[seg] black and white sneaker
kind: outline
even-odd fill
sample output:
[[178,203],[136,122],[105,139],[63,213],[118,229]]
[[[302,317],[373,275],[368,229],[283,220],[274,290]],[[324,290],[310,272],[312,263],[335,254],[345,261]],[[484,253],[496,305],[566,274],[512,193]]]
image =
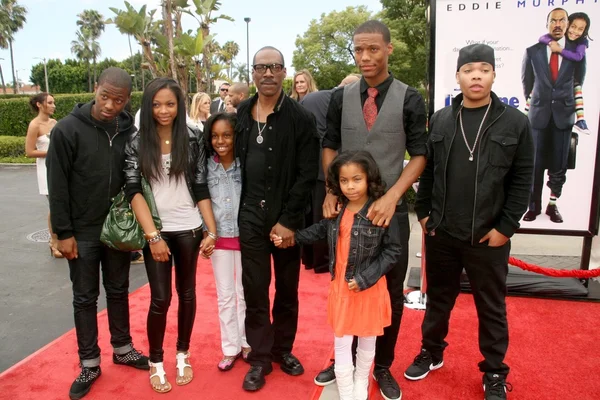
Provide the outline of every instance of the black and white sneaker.
[[136,368],[142,370],[148,370],[150,369],[148,361],[150,360],[145,356],[134,348],[126,354],[120,355],[113,353],[113,361],[115,364],[124,365]]
[[101,369],[98,365],[97,367],[82,367],[81,371],[79,375],[75,380],[71,386],[69,393],[69,398],[72,400],[77,400],[83,398],[90,390],[93,384],[98,378],[101,374]]
[[382,397],[386,400],[401,400],[402,396],[402,392],[397,382],[390,372],[388,368],[375,368],[373,372],[373,377],[378,383],[380,389],[380,393]]
[[404,374],[405,378],[415,381],[425,378],[429,373],[431,371],[441,368],[443,365],[443,359],[438,359],[433,357],[431,353],[425,349],[422,349],[420,354],[416,356],[413,362],[407,369]]
[[314,383],[319,386],[326,386],[331,384],[335,382],[336,378],[334,370],[335,365],[334,361],[328,367],[318,373],[314,379]]
[[506,392],[512,392],[512,385],[509,383],[507,383],[504,376],[497,374],[493,374],[487,373],[483,375],[484,400],[503,400],[507,398]]

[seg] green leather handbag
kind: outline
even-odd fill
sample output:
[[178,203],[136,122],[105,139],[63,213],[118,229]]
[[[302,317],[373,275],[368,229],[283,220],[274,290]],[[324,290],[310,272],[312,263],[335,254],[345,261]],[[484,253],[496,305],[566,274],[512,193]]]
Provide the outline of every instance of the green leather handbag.
[[[124,189],[122,189],[114,198],[108,214],[104,222],[100,238],[101,242],[113,249],[123,251],[135,251],[143,248],[147,242],[144,237],[144,233],[136,218],[130,203],[125,196]],[[146,179],[142,176],[141,180],[143,196],[150,210],[157,230],[162,230],[162,225],[158,213],[154,197],[150,186]]]

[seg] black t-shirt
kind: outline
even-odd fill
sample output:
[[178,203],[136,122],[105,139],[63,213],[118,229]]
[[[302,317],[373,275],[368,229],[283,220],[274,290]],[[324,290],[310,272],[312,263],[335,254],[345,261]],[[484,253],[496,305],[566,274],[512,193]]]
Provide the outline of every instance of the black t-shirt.
[[[257,143],[258,131],[257,122],[252,119],[252,126],[250,132],[248,143],[248,150],[246,158],[245,173],[245,181],[247,186],[245,193],[246,197],[251,200],[261,200],[265,198],[265,192],[266,180],[265,176],[266,156],[266,145],[265,134],[267,134],[267,129],[261,132],[263,140],[261,144]],[[260,125],[261,128],[266,127],[266,123]]]
[[[469,161],[470,154],[461,131],[460,118],[457,122],[457,132],[450,151],[447,169],[447,178],[445,208],[444,215],[439,228],[457,239],[464,241],[470,241],[472,236],[472,228],[478,155],[478,151],[483,132],[479,135],[479,139],[473,152],[473,161]],[[475,108],[462,108],[462,115],[464,132],[470,147],[473,148],[479,127],[488,107],[486,106]],[[484,123],[482,130],[486,128]]]

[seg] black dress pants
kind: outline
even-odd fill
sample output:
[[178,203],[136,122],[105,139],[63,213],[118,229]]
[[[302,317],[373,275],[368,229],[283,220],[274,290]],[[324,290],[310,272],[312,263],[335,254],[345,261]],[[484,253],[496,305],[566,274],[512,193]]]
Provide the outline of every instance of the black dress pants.
[[506,376],[510,368],[503,362],[506,354],[509,339],[505,300],[506,294],[506,279],[508,271],[508,261],[510,250],[510,241],[499,247],[489,247],[485,243],[472,246],[469,242],[465,242],[452,237],[443,231],[435,231],[435,234],[426,236],[426,254],[427,302],[425,316],[422,325],[422,346],[437,358],[442,358],[444,349],[449,345],[445,341],[448,331],[450,315],[460,290],[460,276],[464,266],[471,285],[479,322],[479,343],[480,351],[484,358],[479,364],[480,371]]
[[167,313],[170,305],[172,294],[172,265],[175,264],[175,284],[179,301],[177,351],[185,351],[189,350],[191,335],[195,319],[196,309],[196,276],[197,262],[202,235],[201,227],[193,230],[173,232],[162,232],[161,235],[170,249],[171,255],[168,262],[158,262],[154,260],[148,245],[144,248],[144,260],[151,290],[151,303],[147,320],[147,329],[150,351],[150,361],[155,363],[163,362],[163,345],[167,321]]
[[[279,250],[270,242],[269,234],[272,227],[265,224],[265,211],[257,204],[242,203],[239,216],[240,237],[242,261],[242,276],[246,305],[246,315],[245,326],[247,340],[252,349],[248,359],[251,365],[264,366],[270,365],[273,357],[292,351],[298,325],[298,288],[300,268],[300,250],[298,246]],[[271,317],[269,290],[271,279],[271,255],[273,259],[275,279],[275,295]]]

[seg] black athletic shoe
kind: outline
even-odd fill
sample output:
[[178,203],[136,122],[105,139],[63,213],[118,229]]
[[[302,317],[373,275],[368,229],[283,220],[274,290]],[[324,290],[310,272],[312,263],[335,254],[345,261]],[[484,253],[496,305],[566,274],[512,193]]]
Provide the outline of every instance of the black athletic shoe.
[[72,384],[69,392],[69,396],[71,400],[77,400],[83,398],[90,390],[93,384],[98,378],[101,374],[101,370],[99,366],[95,367],[82,367],[81,371],[79,375]]
[[429,373],[431,371],[441,368],[443,365],[443,359],[438,359],[433,357],[431,353],[425,349],[422,349],[420,354],[416,356],[413,362],[407,369],[404,374],[405,378],[413,381],[422,379],[426,377]]
[[113,362],[116,364],[129,366],[137,369],[144,370],[148,370],[150,369],[148,361],[150,360],[145,356],[134,348],[132,350],[122,355],[114,354],[113,352]]
[[483,375],[483,388],[485,393],[484,398],[486,400],[503,400],[507,398],[506,392],[512,392],[512,385],[506,382],[505,377],[497,374],[487,373]]
[[[336,363],[332,362],[328,367],[318,373],[318,374],[314,379],[314,383],[319,386],[326,386],[331,384],[335,382],[336,380],[334,369]],[[333,361],[335,360],[330,360]]]
[[400,400],[402,396],[402,392],[397,382],[391,374],[388,368],[383,369],[375,369],[373,372],[373,378],[378,382],[380,390],[382,397],[386,400]]

